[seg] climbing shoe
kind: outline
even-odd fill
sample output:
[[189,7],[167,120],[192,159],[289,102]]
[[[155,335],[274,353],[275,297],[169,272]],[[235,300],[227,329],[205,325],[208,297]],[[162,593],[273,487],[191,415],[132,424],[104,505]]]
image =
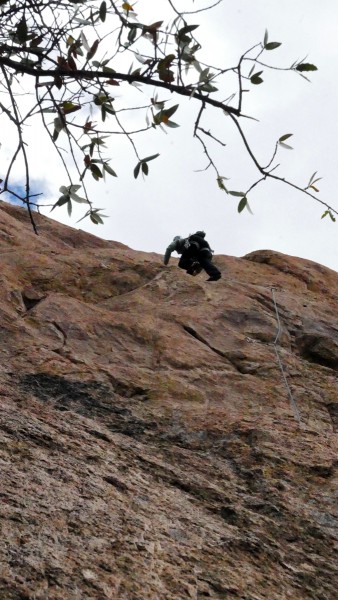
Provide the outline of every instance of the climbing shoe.
[[202,267],[201,266],[198,262],[194,262],[190,268],[185,272],[190,275],[195,276],[201,272],[202,271]]
[[207,279],[208,282],[212,281],[216,281],[220,279],[221,278],[221,274],[216,274],[214,275],[209,277],[208,281]]
[[195,264],[197,265],[193,265],[193,270],[192,275],[195,276],[199,274],[202,270],[202,266],[198,263]]

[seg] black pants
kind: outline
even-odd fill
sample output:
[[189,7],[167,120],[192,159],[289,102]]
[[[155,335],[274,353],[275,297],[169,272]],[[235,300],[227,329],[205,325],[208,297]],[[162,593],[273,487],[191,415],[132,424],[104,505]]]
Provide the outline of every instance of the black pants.
[[208,277],[220,276],[221,274],[217,267],[212,263],[212,256],[210,253],[206,252],[191,253],[188,248],[188,250],[182,254],[178,264],[179,268],[189,271],[194,263],[198,262],[201,266],[206,272],[210,276]]

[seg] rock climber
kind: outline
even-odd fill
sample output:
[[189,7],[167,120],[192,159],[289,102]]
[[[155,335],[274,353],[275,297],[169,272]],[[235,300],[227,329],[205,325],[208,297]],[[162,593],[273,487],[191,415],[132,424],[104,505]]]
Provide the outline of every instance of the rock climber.
[[190,275],[197,275],[203,268],[209,276],[208,281],[218,281],[221,277],[221,273],[218,269],[212,262],[213,251],[211,249],[208,242],[205,239],[205,231],[198,231],[184,239],[180,236],[175,236],[173,240],[166,249],[164,257],[164,264],[168,265],[172,252],[175,251],[181,255],[178,265],[178,267],[184,269]]

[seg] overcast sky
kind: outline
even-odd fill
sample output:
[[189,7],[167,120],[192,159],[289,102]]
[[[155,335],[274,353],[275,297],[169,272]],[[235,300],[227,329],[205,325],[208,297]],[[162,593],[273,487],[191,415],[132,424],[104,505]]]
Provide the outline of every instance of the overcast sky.
[[[167,130],[167,135],[156,129],[155,135],[136,138],[141,157],[159,152],[161,156],[149,164],[150,172],[147,178],[134,180],[132,172],[137,161],[120,137],[113,139],[110,164],[118,172],[119,178],[108,178],[106,182],[89,182],[90,198],[109,215],[104,226],[95,226],[87,220],[75,224],[81,213],[77,211],[71,220],[63,207],[51,213],[54,218],[107,239],[119,241],[135,249],[162,253],[175,235],[186,235],[203,228],[215,253],[238,256],[260,249],[270,249],[313,260],[338,271],[338,221],[335,225],[328,217],[321,219],[324,208],[310,198],[278,182],[263,183],[250,194],[249,200],[253,215],[246,210],[241,214],[236,213],[238,200],[217,189],[214,171],[195,172],[206,167],[206,159],[199,144],[192,136],[197,101],[179,99],[180,107],[173,118],[181,128]],[[251,86],[245,98],[244,111],[260,121],[245,120],[242,124],[257,157],[263,164],[269,162],[276,141],[282,134],[293,133],[290,143],[295,150],[280,149],[278,157],[280,167],[276,173],[303,187],[315,171],[323,178],[318,184],[320,191],[319,197],[338,209],[337,159],[338,155],[338,127],[337,122],[338,0],[225,0],[211,11],[187,17],[190,24],[200,24],[197,37],[204,45],[197,58],[221,67],[233,66],[244,51],[263,39],[266,28],[269,33],[269,41],[283,42],[281,47],[264,55],[264,60],[283,67],[304,58],[318,67],[318,71],[310,74],[311,84],[295,73],[264,70],[262,86]],[[214,134],[228,144],[224,149],[211,141],[210,149],[222,175],[231,178],[225,183],[229,189],[245,191],[258,177],[229,119],[210,108],[209,123]],[[56,166],[54,153],[47,151],[41,162],[41,156],[35,160],[39,180],[44,179],[46,189],[57,199],[59,186],[67,183]],[[139,0],[136,7],[141,20],[150,23],[164,18],[167,13],[167,0]],[[142,105],[145,95],[123,83],[116,94],[117,101],[123,106],[124,97],[132,92]],[[202,7],[207,3],[201,0],[177,2],[178,7]],[[165,92],[159,92],[160,99],[168,98],[172,104],[178,101]],[[146,97],[152,97],[154,90],[147,90]]]

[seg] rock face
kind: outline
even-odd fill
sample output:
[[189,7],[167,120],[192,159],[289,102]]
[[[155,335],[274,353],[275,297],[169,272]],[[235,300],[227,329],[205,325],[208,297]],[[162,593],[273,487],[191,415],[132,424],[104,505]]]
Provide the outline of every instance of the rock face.
[[105,241],[38,216],[39,237],[33,234],[24,210],[0,203],[1,286],[0,291],[0,408],[0,598],[6,600],[143,600],[222,599],[264,600],[332,600],[337,597],[337,565],[334,557],[337,541],[338,320],[338,274],[317,264],[266,250],[240,258],[218,256],[214,259],[224,274],[218,283],[206,283],[205,273],[193,278],[178,269],[174,260],[165,268],[159,255],[133,251],[122,244]]

